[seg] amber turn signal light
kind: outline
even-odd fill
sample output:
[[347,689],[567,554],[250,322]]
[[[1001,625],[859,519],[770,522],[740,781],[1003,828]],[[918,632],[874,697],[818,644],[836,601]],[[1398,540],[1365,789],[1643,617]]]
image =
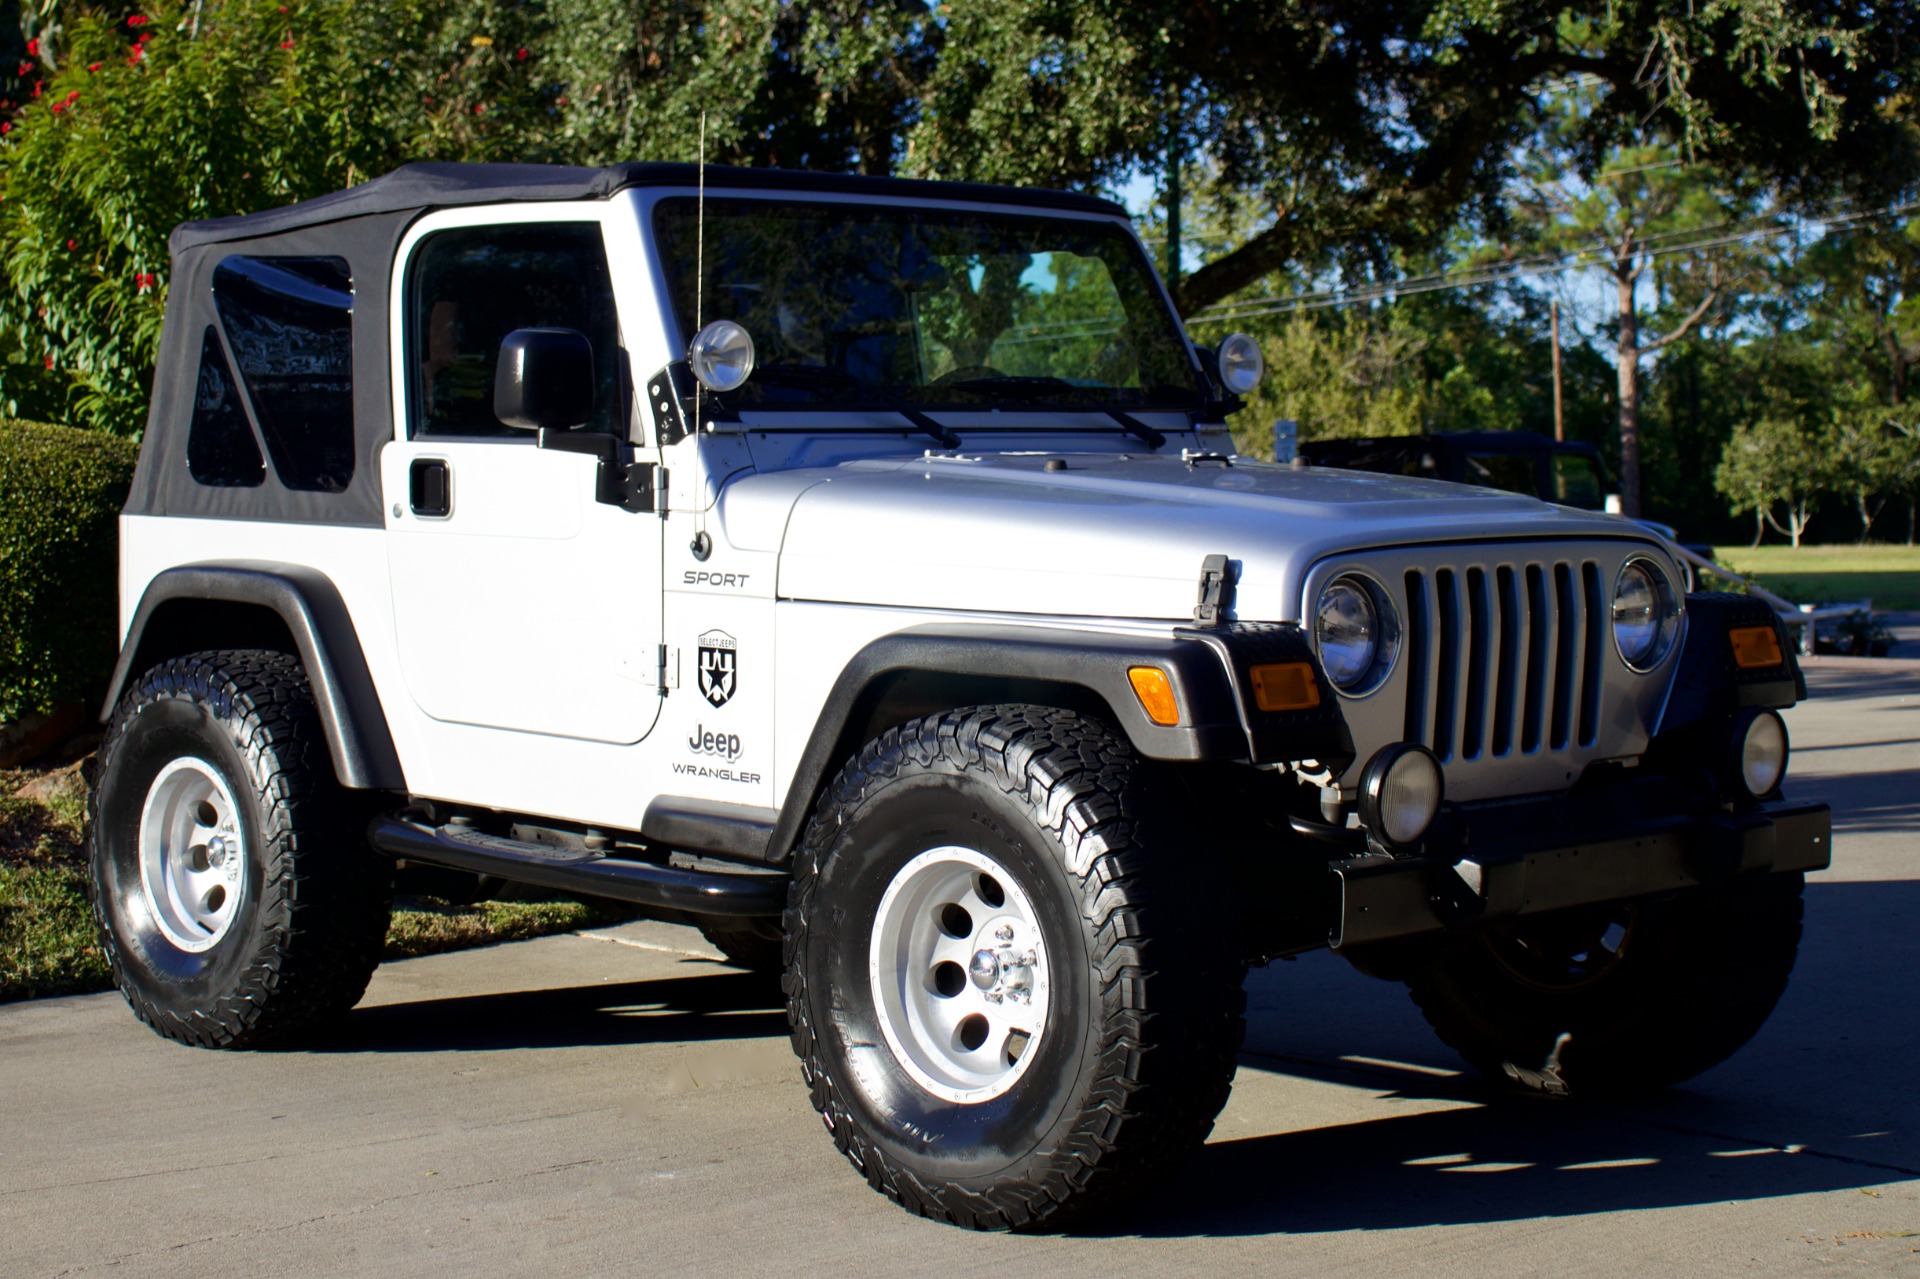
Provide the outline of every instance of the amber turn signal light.
[[1311,664],[1304,661],[1257,665],[1249,669],[1255,703],[1261,711],[1271,712],[1311,709],[1320,705],[1319,692]]
[[1750,626],[1730,629],[1728,633],[1736,666],[1744,670],[1771,668],[1782,665],[1785,659],[1775,629],[1771,626]]
[[1136,666],[1128,669],[1129,680],[1143,708],[1152,722],[1161,726],[1177,725],[1179,718],[1178,704],[1166,673],[1158,667]]

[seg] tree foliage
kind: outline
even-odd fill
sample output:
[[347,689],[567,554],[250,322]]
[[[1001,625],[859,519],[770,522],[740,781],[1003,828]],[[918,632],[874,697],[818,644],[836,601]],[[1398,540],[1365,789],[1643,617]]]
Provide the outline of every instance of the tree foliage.
[[132,432],[143,423],[168,274],[167,236],[182,221],[277,206],[355,184],[408,158],[544,158],[525,142],[548,107],[520,69],[531,32],[524,6],[481,2],[455,6],[460,22],[418,0],[379,5],[243,0],[204,6],[168,0],[120,20],[87,13],[68,25],[65,55],[10,124],[0,163],[0,406],[83,420],[109,430]]

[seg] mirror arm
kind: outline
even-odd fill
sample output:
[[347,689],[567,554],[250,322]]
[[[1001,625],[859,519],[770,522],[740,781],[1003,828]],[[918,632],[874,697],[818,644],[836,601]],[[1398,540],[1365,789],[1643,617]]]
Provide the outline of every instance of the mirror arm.
[[598,502],[622,507],[633,513],[658,511],[664,515],[667,474],[665,468],[648,463],[624,463],[623,458],[623,441],[609,433],[542,428],[537,432],[536,443],[538,448],[592,456],[598,460],[595,497]]

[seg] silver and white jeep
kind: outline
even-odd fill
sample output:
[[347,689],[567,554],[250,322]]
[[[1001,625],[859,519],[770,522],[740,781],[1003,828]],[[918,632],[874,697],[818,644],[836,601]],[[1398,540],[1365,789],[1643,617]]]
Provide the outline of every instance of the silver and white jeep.
[[93,801],[95,908],[117,981],[138,1015],[169,1038],[238,1049],[309,1035],[356,1003],[377,960],[396,880],[448,893],[499,878],[622,899],[701,928],[737,963],[781,972],[795,1051],[833,1140],[875,1187],[914,1212],[972,1227],[1059,1227],[1141,1188],[1201,1142],[1230,1091],[1248,965],[1325,946],[1410,989],[1442,1037],[1496,1079],[1574,1095],[1654,1088],[1706,1070],[1753,1035],[1785,986],[1798,943],[1802,873],[1828,864],[1827,808],[1779,798],[1788,745],[1780,715],[1805,689],[1771,612],[1740,597],[1686,594],[1681,570],[1654,536],[1619,521],[1481,489],[1236,457],[1225,420],[1260,375],[1255,343],[1193,347],[1120,208],[1094,198],[1028,190],[662,164],[586,169],[418,164],[331,198],[179,228],[150,420],[122,531],[123,643]]

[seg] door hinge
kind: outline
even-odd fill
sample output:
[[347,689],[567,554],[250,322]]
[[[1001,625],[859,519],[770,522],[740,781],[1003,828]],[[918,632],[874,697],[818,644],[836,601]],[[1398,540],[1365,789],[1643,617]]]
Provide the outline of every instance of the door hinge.
[[660,698],[668,696],[670,689],[679,688],[679,674],[678,670],[679,650],[660,643],[657,648],[657,688]]
[[1232,582],[1230,561],[1226,555],[1215,554],[1204,557],[1199,584],[1198,599],[1193,614],[1195,624],[1201,626],[1219,626],[1224,620],[1225,613],[1232,607]]
[[[653,463],[630,463],[618,471],[609,490],[602,495],[601,500],[619,506],[632,513],[657,512],[664,515],[667,509],[668,473],[666,466]],[[603,479],[608,475],[603,469]]]

